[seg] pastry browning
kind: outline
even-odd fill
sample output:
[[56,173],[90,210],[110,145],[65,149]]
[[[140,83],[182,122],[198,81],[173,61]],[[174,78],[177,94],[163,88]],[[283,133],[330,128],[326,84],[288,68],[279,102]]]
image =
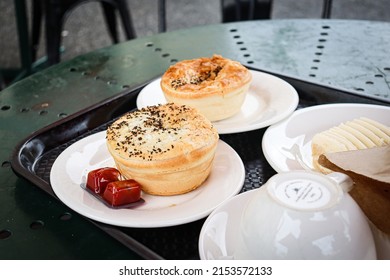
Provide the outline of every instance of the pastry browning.
[[125,114],[107,128],[107,144],[109,152],[113,157],[117,167],[125,178],[134,179],[142,185],[143,191],[151,194],[166,195],[181,194],[192,190],[200,186],[206,179],[210,173],[219,137],[217,132],[209,120],[208,120],[195,109],[187,106],[170,103],[163,105],[151,106]]
[[236,61],[224,58],[218,54],[210,58],[205,57],[189,60],[183,60],[169,67],[162,77],[160,85],[168,102],[173,102],[179,104],[185,104],[198,109],[203,114],[211,121],[215,121],[227,118],[237,113],[240,109],[244,101],[247,90],[248,91],[252,78],[251,74],[248,69]]

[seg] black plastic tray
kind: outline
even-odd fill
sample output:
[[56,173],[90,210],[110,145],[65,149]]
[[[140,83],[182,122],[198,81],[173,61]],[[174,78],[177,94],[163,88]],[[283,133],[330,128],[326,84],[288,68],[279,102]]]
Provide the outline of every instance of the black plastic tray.
[[[49,181],[51,167],[58,155],[67,147],[82,138],[93,133],[103,130],[115,119],[128,111],[136,108],[136,97],[144,85],[135,88],[128,89],[113,97],[54,123],[34,133],[17,145],[12,158],[12,168],[16,174],[28,180],[46,192],[56,198]],[[177,226],[158,228],[127,228],[108,225],[87,219],[145,259],[199,259],[198,242],[200,231],[205,219]],[[246,174],[244,185],[241,192],[258,188],[272,176],[276,173],[265,160],[261,147],[262,138],[265,128],[241,133],[220,135],[220,138],[237,151],[244,163]],[[362,95],[308,82],[294,78],[277,75],[289,83],[297,90],[300,99],[298,108],[329,103],[365,103],[385,105],[389,105],[389,102]]]

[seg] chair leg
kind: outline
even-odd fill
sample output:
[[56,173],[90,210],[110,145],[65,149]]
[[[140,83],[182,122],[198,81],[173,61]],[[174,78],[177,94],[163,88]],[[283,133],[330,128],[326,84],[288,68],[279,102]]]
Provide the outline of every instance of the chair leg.
[[136,34],[133,26],[132,21],[131,15],[127,5],[127,1],[125,0],[118,0],[117,3],[117,7],[119,11],[124,29],[126,37],[128,40],[136,38]]
[[39,48],[39,44],[41,32],[41,26],[43,13],[42,12],[43,7],[42,2],[41,0],[33,0],[32,5],[32,25],[31,46],[31,57],[32,61],[35,61],[37,57],[37,52]]
[[[43,17],[39,12],[43,9],[38,9],[38,3],[41,3],[44,9],[46,24],[45,28],[46,36],[47,65],[52,65],[60,62],[60,56],[61,34],[65,15],[78,1],[42,0],[34,0],[34,4],[36,4],[36,14],[37,23],[36,21],[35,26],[37,37],[36,42],[39,42],[39,32],[41,21],[38,22],[39,17]],[[115,9],[118,9],[123,23],[126,38],[130,40],[136,37],[126,0],[108,0],[106,1],[101,1],[102,6],[111,37],[115,44],[119,42],[119,41],[116,23]]]
[[324,0],[323,6],[322,17],[322,18],[327,19],[329,19],[331,17],[332,1],[333,0]]
[[116,23],[115,7],[119,11],[124,29],[125,35],[128,40],[132,39],[136,37],[135,32],[133,27],[130,13],[128,9],[126,1],[119,0],[108,3],[109,2],[101,2],[106,22],[107,23],[111,38],[114,43],[118,43],[119,41]]
[[46,27],[45,25],[46,33],[46,44],[47,58],[47,62],[48,66],[56,64],[60,62],[60,55],[61,35],[63,22],[64,12],[65,9],[60,9],[56,6],[52,4],[47,3],[45,8],[46,20]]
[[105,2],[101,2],[101,4],[103,11],[106,23],[108,27],[110,34],[112,40],[115,44],[119,42],[117,28],[116,23],[117,25],[115,12],[115,8],[112,4]]
[[165,0],[159,0],[158,3],[158,31],[159,33],[164,32],[167,30],[166,15],[166,5]]

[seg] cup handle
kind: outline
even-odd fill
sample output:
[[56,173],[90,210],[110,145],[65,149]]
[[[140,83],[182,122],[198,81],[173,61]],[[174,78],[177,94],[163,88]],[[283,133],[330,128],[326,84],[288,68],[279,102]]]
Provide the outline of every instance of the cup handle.
[[332,180],[335,181],[338,186],[340,186],[344,193],[348,193],[354,187],[354,183],[352,179],[347,175],[343,173],[337,172],[333,172],[326,175],[328,177]]

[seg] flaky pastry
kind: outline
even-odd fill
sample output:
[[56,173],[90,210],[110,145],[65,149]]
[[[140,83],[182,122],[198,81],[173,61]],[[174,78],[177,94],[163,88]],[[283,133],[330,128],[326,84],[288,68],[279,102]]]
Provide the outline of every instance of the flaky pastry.
[[219,55],[215,55],[211,58],[205,57],[181,61],[169,67],[162,77],[160,84],[166,98],[168,102],[173,102],[179,104],[185,104],[198,109],[200,113],[204,114],[210,121],[216,121],[228,118],[239,112],[244,101],[252,79],[252,75],[248,69],[238,62],[223,57]]
[[149,194],[160,195],[173,195],[185,193],[195,189],[201,185],[210,174],[219,136],[216,130],[211,123],[195,109],[187,106],[170,103],[164,105],[150,106],[125,114],[107,128],[107,147],[123,177],[135,179],[142,185],[142,190]]

